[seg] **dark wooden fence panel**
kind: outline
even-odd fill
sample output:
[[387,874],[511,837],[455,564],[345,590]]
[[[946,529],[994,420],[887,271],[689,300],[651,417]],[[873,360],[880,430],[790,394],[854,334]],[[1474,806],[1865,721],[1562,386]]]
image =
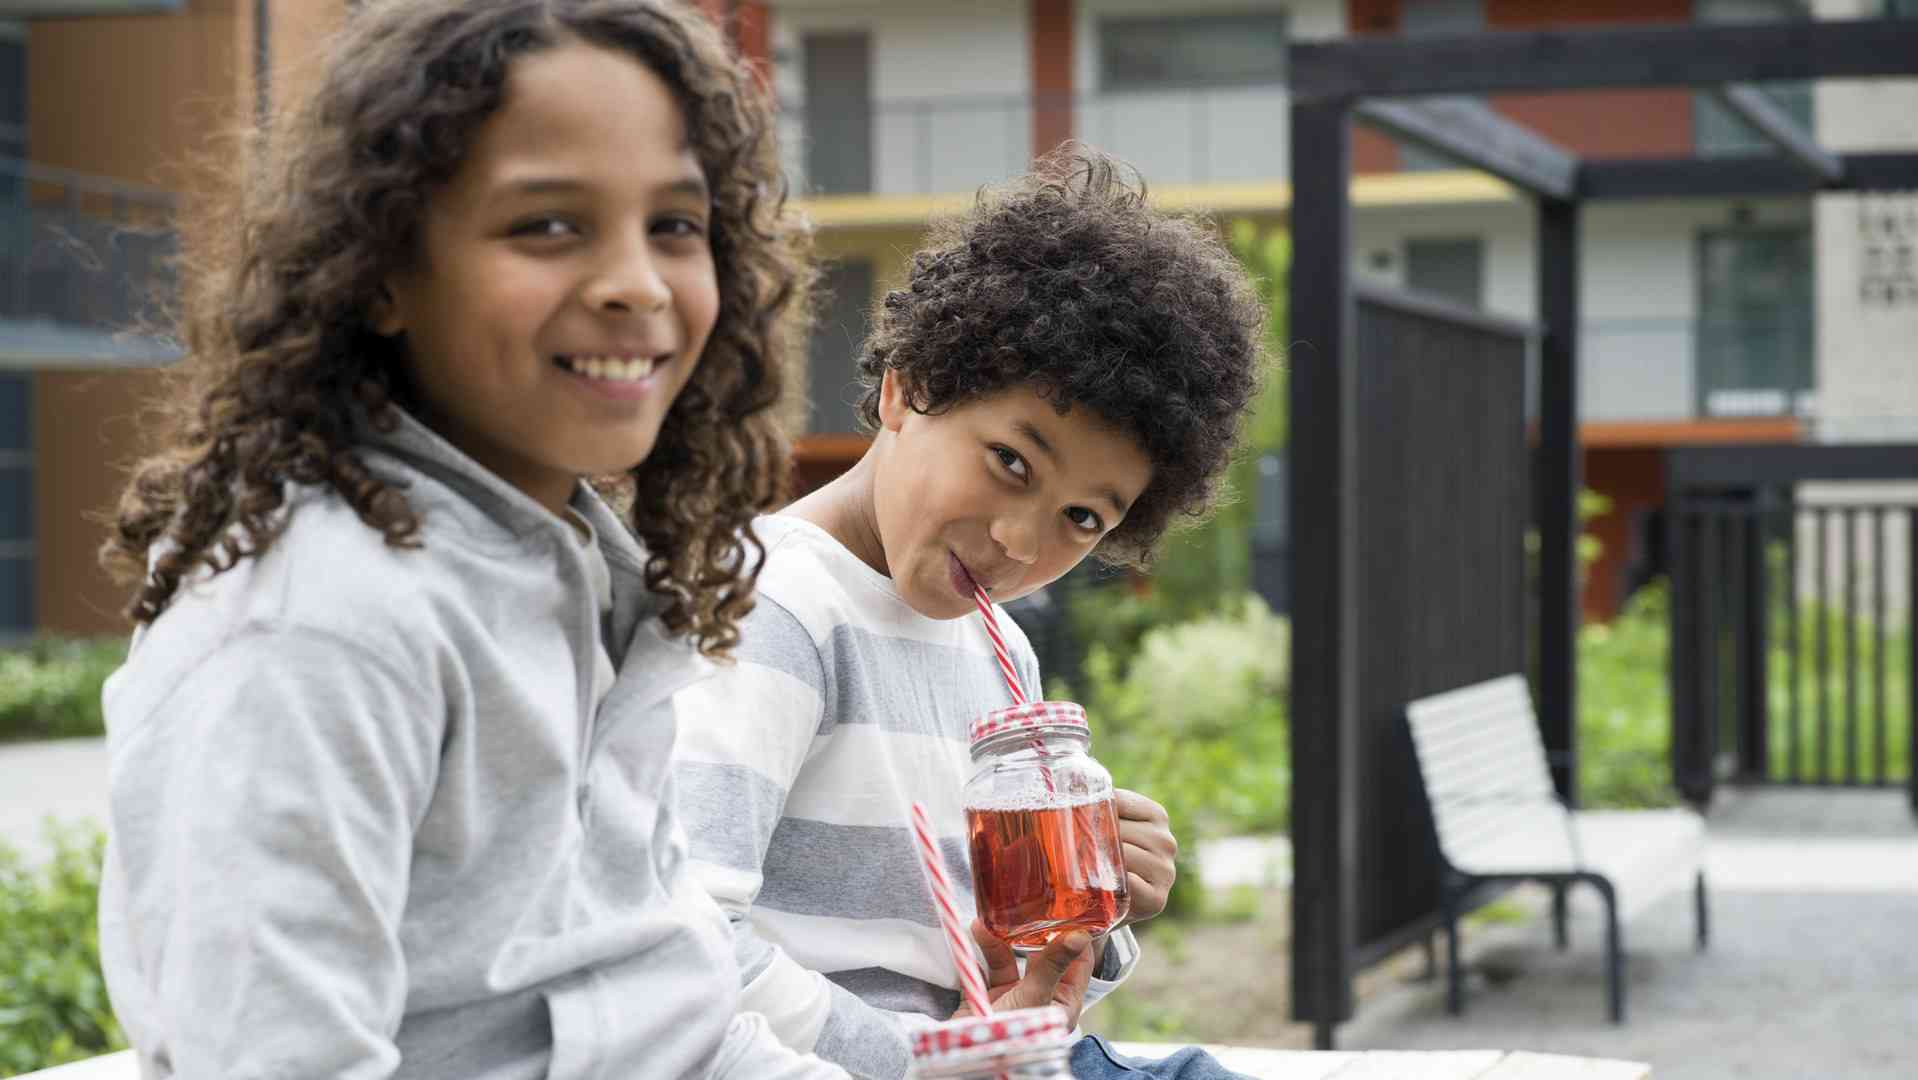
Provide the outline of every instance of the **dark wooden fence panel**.
[[1361,885],[1358,941],[1363,955],[1421,933],[1437,910],[1438,867],[1402,713],[1409,700],[1523,669],[1525,657],[1524,541],[1529,463],[1525,424],[1526,328],[1379,292],[1360,291],[1356,335],[1359,387],[1358,545],[1360,668],[1359,852]]

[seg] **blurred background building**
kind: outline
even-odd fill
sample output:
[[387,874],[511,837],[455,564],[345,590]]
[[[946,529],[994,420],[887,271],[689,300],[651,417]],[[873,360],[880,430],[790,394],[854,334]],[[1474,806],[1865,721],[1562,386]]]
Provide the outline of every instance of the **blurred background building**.
[[[780,101],[788,164],[826,262],[827,295],[809,348],[800,481],[817,484],[857,457],[851,380],[870,305],[898,282],[928,223],[1069,137],[1134,162],[1161,201],[1277,229],[1288,220],[1286,49],[1291,41],[1354,34],[1436,34],[1642,22],[1918,16],[1918,0],[982,0],[962,4],[928,0],[701,0],[767,73]],[[169,215],[203,190],[189,165],[239,120],[297,96],[313,42],[345,12],[346,0],[0,0],[0,633],[118,631],[120,594],[94,569],[102,528],[90,515],[107,508],[134,445],[133,410],[174,352],[161,338],[134,332],[166,287]],[[1587,483],[1613,500],[1595,526],[1606,551],[1587,588],[1588,613],[1614,611],[1624,585],[1656,559],[1650,517],[1662,500],[1662,449],[1711,442],[1918,439],[1918,204],[1909,196],[1809,196],[1599,205],[1584,213],[1582,426]],[[1360,132],[1355,140],[1354,261],[1366,277],[1523,319],[1533,315],[1533,213],[1514,190]],[[1494,95],[1489,104],[1578,154],[1604,157],[1765,154],[1770,146],[1703,94],[1676,90]],[[1902,82],[1765,87],[1833,152],[1906,147],[1918,140],[1918,88]]]

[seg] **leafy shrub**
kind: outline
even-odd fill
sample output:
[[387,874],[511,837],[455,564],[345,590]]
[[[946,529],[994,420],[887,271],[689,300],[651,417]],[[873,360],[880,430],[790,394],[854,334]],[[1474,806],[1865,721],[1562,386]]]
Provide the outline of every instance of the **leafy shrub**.
[[1612,624],[1589,624],[1580,630],[1578,642],[1578,752],[1580,804],[1588,808],[1634,808],[1676,805],[1678,797],[1672,786],[1669,750],[1671,726],[1667,671],[1669,649],[1668,588],[1662,580],[1635,593]]
[[93,826],[58,827],[48,824],[52,858],[40,867],[29,867],[18,852],[0,842],[0,1075],[32,1071],[125,1048],[127,1042],[113,1015],[100,968],[97,929],[97,894],[106,838]]
[[107,677],[125,660],[127,642],[123,639],[79,639],[39,638],[20,650],[0,651],[0,741],[102,735],[101,688]]
[[[1285,713],[1289,626],[1255,597],[1242,596],[1218,613],[1141,631],[1128,659],[1105,640],[1091,645],[1082,674],[1083,692],[1056,680],[1048,695],[1079,700],[1087,707],[1095,728],[1094,752],[1120,786],[1137,790],[1165,805],[1181,844],[1180,879],[1168,911],[1193,914],[1201,901],[1194,855],[1201,838],[1229,833],[1282,831],[1288,823],[1290,785],[1289,748]],[[1110,606],[1110,597],[1088,601]]]

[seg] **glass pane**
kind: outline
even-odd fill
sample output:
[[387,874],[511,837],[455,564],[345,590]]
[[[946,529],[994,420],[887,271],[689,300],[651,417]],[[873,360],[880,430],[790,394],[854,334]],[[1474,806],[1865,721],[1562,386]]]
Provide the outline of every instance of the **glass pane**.
[[821,282],[826,294],[810,339],[808,385],[812,408],[809,431],[827,433],[851,433],[857,431],[857,365],[867,331],[867,312],[872,300],[873,272],[870,261],[854,258],[827,265]]
[[31,386],[30,375],[0,372],[0,453],[11,451],[30,451],[32,447],[30,398]]
[[32,470],[28,467],[17,465],[10,466],[0,463],[0,552],[9,544],[34,539]]
[[0,638],[27,633],[34,627],[33,560],[29,557],[0,557]]
[[1176,18],[1113,18],[1101,20],[1099,27],[1102,86],[1107,89],[1129,89],[1282,83],[1286,75],[1287,19],[1283,13],[1249,15],[1196,16]]
[[1482,305],[1483,245],[1479,237],[1408,240],[1406,244],[1406,284],[1412,291],[1431,294],[1464,306],[1476,308]]
[[1700,242],[1700,321],[1697,338],[1697,369],[1702,405],[1707,412],[1728,410],[1714,405],[1714,395],[1727,402],[1790,401],[1793,393],[1813,388],[1813,313],[1810,233],[1806,227],[1724,230],[1703,233]]

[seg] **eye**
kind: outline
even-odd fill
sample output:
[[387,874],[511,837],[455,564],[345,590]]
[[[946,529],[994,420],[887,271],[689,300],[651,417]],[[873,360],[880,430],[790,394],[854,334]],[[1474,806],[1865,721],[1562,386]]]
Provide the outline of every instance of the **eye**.
[[1094,512],[1082,507],[1073,506],[1066,509],[1065,516],[1078,528],[1089,533],[1098,533],[1103,531],[1104,524],[1101,518]]
[[676,238],[702,236],[705,232],[705,225],[703,221],[691,217],[676,215],[657,221],[653,227],[654,233]]
[[559,216],[544,215],[518,221],[509,230],[509,235],[516,238],[539,239],[563,238],[578,235],[581,229],[573,222]]
[[994,446],[990,448],[998,458],[1002,466],[1015,477],[1023,481],[1027,478],[1029,470],[1027,465],[1021,456],[1016,452],[1004,446]]

